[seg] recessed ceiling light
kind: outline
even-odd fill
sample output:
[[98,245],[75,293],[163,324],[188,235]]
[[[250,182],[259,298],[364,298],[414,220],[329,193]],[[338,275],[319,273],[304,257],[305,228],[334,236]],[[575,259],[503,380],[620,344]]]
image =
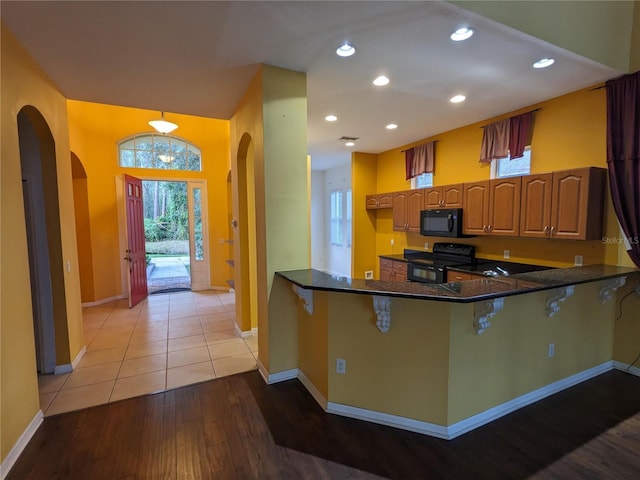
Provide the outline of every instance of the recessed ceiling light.
[[333,122],[337,121],[338,117],[334,115],[327,115],[325,118],[325,120],[329,122]]
[[348,57],[354,54],[355,52],[355,48],[347,43],[345,43],[336,50],[336,54],[339,56],[344,57]]
[[389,123],[391,124],[386,125],[386,129],[392,130],[398,128],[398,125],[393,123]]
[[467,27],[462,27],[454,31],[450,36],[450,38],[455,41],[462,41],[467,39],[471,37],[474,33],[474,32],[471,28]]
[[351,147],[355,145],[355,142],[351,141],[349,141],[345,143],[345,146]]
[[389,78],[383,75],[382,75],[373,80],[373,84],[377,86],[384,86],[388,84],[389,84],[390,81]]
[[539,60],[533,64],[533,67],[539,69],[548,67],[555,63],[555,59],[551,58],[544,58]]
[[450,99],[450,102],[453,103],[458,103],[462,102],[467,98],[463,95],[456,95]]

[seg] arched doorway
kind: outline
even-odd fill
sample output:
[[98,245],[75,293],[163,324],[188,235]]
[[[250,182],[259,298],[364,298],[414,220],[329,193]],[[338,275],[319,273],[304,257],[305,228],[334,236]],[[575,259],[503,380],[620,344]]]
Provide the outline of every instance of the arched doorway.
[[25,106],[20,111],[17,117],[26,230],[28,247],[37,366],[39,373],[54,373],[57,362],[56,351],[64,351],[68,349],[66,298],[64,283],[64,263],[62,255],[61,234],[58,197],[57,173],[54,138],[45,120],[38,110],[32,106]]
[[244,332],[248,331],[257,326],[258,306],[257,290],[256,213],[255,203],[256,199],[254,149],[253,141],[250,135],[245,133],[240,140],[237,156],[237,216],[234,235],[234,250],[236,298],[236,316],[240,329]]
[[74,209],[76,224],[76,236],[78,256],[81,293],[82,302],[91,302],[94,298],[94,287],[93,260],[90,223],[87,179],[87,175],[84,167],[82,163],[75,153],[71,152],[71,165],[73,185]]

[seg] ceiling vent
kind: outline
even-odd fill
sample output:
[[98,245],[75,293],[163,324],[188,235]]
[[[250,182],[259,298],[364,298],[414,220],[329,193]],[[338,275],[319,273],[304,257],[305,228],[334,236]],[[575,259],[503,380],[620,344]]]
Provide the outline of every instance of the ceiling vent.
[[351,141],[353,142],[359,139],[359,137],[355,137],[343,136],[339,138],[338,141]]

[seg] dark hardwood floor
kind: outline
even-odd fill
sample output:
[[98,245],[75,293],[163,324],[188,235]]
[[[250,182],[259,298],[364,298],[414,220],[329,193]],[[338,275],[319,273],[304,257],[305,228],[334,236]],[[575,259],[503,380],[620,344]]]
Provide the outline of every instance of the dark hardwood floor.
[[408,432],[324,413],[296,379],[269,386],[253,371],[171,391],[127,400],[46,418],[8,476],[9,480],[84,479],[357,479],[385,478],[400,479],[640,479],[640,378],[616,371],[612,371],[527,407],[451,441],[440,440]]

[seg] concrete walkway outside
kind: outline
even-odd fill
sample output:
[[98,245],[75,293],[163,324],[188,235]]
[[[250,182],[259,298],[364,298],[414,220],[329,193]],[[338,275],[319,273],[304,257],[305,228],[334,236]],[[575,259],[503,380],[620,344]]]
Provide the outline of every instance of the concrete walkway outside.
[[153,257],[147,269],[147,278],[148,294],[164,291],[180,289],[191,289],[191,280],[189,271],[187,267],[190,261],[189,256],[182,256],[178,257]]

